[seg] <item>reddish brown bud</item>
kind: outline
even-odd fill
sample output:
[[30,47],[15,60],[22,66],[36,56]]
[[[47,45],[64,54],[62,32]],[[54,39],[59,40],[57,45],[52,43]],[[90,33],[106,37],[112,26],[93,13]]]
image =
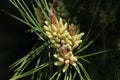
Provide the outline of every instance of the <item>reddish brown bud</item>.
[[52,10],[53,9],[50,9],[49,14],[50,20],[50,24],[52,24],[56,26],[57,28],[59,24],[58,25],[58,21],[55,15]]

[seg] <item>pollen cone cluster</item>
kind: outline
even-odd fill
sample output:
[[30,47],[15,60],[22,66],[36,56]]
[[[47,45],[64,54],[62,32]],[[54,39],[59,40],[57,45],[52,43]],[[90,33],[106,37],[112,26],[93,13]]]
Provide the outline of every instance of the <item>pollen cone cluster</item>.
[[54,62],[54,65],[59,66],[64,65],[63,69],[63,73],[64,72],[68,69],[69,65],[70,64],[75,67],[76,65],[75,61],[76,62],[77,61],[77,57],[73,55],[72,51],[71,51],[67,53],[55,54],[54,53],[54,57],[58,59],[58,61]]
[[54,65],[59,66],[63,65],[64,66],[63,68],[63,72],[65,72],[68,68],[71,63],[72,66],[76,66],[77,57],[75,57],[73,53],[73,49],[74,49],[79,46],[80,43],[82,43],[81,37],[85,34],[84,33],[76,34],[75,27],[72,23],[72,25],[68,25],[67,23],[63,23],[62,19],[60,18],[58,21],[55,15],[53,14],[52,9],[49,14],[50,14],[50,21],[45,21],[45,25],[43,26],[46,33],[46,34],[50,40],[53,44],[56,49],[57,49],[58,53],[59,54],[54,54],[54,57],[58,59],[58,61],[54,62]]

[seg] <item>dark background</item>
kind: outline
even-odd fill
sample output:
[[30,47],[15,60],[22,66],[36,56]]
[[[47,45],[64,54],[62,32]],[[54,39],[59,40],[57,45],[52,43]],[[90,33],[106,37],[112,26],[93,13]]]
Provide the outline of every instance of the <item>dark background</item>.
[[[19,59],[29,51],[32,46],[33,46],[37,39],[34,34],[30,33],[27,33],[26,31],[28,28],[29,27],[25,25],[18,21],[6,14],[0,11],[0,80],[7,80],[11,77],[13,72],[10,70],[9,66],[15,61]],[[13,6],[13,5],[10,4],[9,0],[1,0],[0,5],[0,9],[3,9],[9,12],[14,13],[17,15],[19,15]]]
[[[29,27],[18,21],[6,14],[0,11],[0,80],[7,80],[11,77],[13,73],[12,70],[10,70],[9,66],[14,62],[19,59],[27,53],[38,39],[37,40],[37,36],[35,34],[26,32],[27,31]],[[113,55],[108,55],[97,56],[96,59],[94,56],[93,61],[90,57],[92,63],[94,64],[90,67],[91,71],[92,72],[97,72],[94,74],[98,74],[97,78],[100,77],[100,80],[102,80],[102,76],[103,77],[106,77],[106,79],[104,78],[103,80],[109,79],[108,78],[114,76],[114,72],[113,70],[115,69],[114,66],[116,67],[117,65],[120,69],[120,56],[119,52],[115,52],[117,53],[116,55],[114,51],[112,54]],[[103,49],[105,44],[106,49],[120,47],[120,17],[119,15],[120,11],[118,10],[117,10],[115,18],[115,21],[111,22],[107,28],[95,44],[94,44],[92,49],[90,50],[93,51],[99,47]],[[1,0],[0,5],[0,9],[3,9],[9,12],[18,16],[19,16],[19,14],[17,10],[10,4],[9,0]],[[106,4],[111,4],[113,8],[117,4],[117,0],[105,0],[107,1],[102,0],[100,1],[104,1],[101,4],[101,10],[102,8],[103,12],[106,11],[105,13],[106,15],[113,9],[108,9],[108,12],[104,9],[106,8]],[[81,15],[79,19],[80,20],[83,22],[80,22],[81,26],[89,25],[85,23],[90,22],[90,16],[85,16],[87,15],[83,13],[89,13],[82,10],[77,16]],[[83,4],[86,8],[87,1],[89,1],[89,4],[92,3],[90,0],[88,0],[84,1],[80,0],[82,5]],[[97,15],[96,20],[97,21],[99,21],[99,17]],[[114,77],[112,78],[114,79],[110,78],[110,80],[116,80],[114,78]],[[73,10],[72,13],[76,14]],[[112,3],[116,1],[114,4],[114,6]],[[87,10],[90,10],[88,6]],[[77,9],[79,12],[79,9],[78,8],[74,8]],[[104,56],[106,58],[104,62]],[[73,0],[68,0],[68,2],[71,1]],[[86,29],[88,30],[89,29],[85,27],[85,29]],[[102,47],[98,45],[101,45],[102,42]],[[100,60],[98,60],[98,58],[99,56]],[[71,4],[73,4],[72,1]],[[67,5],[68,7],[70,6],[68,5]],[[102,12],[100,12],[98,13],[102,13]],[[97,60],[99,61],[97,62],[96,62]],[[98,31],[100,30],[99,28]],[[79,6],[81,6],[80,4]],[[87,17],[87,21],[86,19]],[[102,68],[101,66],[102,64]],[[95,0],[94,1],[95,3]],[[100,26],[101,28],[101,25]],[[94,70],[95,68],[95,71]]]

